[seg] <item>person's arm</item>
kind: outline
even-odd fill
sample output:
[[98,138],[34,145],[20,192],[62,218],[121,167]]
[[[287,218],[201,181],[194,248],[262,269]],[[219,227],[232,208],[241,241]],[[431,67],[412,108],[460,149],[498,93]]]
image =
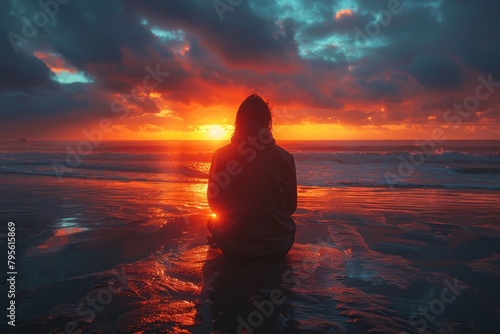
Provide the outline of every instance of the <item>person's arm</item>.
[[294,159],[292,155],[291,157],[291,173],[289,189],[287,194],[286,195],[286,199],[290,217],[296,210],[297,208],[297,182],[296,169]]

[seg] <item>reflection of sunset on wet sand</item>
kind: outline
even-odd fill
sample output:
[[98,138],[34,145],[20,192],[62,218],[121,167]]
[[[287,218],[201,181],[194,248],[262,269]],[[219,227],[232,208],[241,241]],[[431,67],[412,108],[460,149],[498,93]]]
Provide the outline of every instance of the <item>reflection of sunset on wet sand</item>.
[[[72,321],[85,332],[120,332],[213,333],[235,333],[237,327],[254,329],[256,333],[288,333],[301,330],[363,332],[367,327],[379,332],[410,331],[421,317],[418,308],[428,306],[449,283],[461,287],[454,303],[446,303],[445,311],[433,322],[427,321],[427,327],[458,331],[473,323],[479,328],[488,328],[492,323],[497,297],[499,217],[500,200],[495,189],[499,184],[493,172],[496,156],[488,153],[491,147],[453,149],[462,153],[437,154],[428,158],[429,162],[394,189],[383,186],[383,170],[397,170],[398,147],[364,146],[354,147],[317,143],[293,143],[285,143],[296,157],[299,182],[299,208],[294,217],[298,228],[295,243],[285,261],[236,265],[226,262],[219,250],[207,245],[207,219],[215,216],[208,207],[206,178],[212,147],[190,143],[156,144],[126,143],[109,145],[85,160],[85,165],[65,175],[63,182],[45,175],[43,161],[38,165],[33,153],[24,153],[31,175],[12,173],[1,178],[0,191],[10,194],[4,201],[10,208],[3,211],[19,224],[19,250],[26,256],[18,261],[24,277],[18,283],[20,309],[32,312],[19,312],[20,333],[41,329],[56,332]],[[274,310],[260,323],[257,304]],[[87,302],[96,298],[97,312]],[[466,150],[476,150],[484,153],[470,155]],[[481,300],[481,308],[472,307],[477,301]],[[467,159],[475,163],[471,168]]]

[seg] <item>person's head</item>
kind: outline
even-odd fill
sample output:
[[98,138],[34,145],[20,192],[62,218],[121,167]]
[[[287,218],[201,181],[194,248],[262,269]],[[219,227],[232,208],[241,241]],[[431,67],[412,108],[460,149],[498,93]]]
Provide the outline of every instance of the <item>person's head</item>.
[[237,113],[235,123],[235,135],[247,133],[253,131],[253,129],[265,128],[272,129],[272,118],[271,109],[269,103],[265,101],[257,94],[252,94],[245,99],[240,106]]

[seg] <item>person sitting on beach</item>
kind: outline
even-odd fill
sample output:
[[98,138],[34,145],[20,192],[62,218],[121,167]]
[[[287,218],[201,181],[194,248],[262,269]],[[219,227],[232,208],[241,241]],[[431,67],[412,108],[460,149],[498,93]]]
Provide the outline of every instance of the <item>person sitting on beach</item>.
[[270,106],[258,94],[252,94],[240,105],[236,117],[234,133],[229,144],[214,152],[210,169],[207,192],[208,202],[214,215],[208,222],[208,228],[215,242],[227,258],[253,260],[284,257],[293,245],[296,230],[295,223],[291,217],[297,207],[297,184],[294,158],[291,154],[277,145],[272,134],[272,118]]

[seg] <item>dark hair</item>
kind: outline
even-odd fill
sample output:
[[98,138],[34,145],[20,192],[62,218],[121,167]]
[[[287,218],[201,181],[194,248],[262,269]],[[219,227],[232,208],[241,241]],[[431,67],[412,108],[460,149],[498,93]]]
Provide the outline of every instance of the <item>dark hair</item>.
[[263,128],[272,129],[272,119],[271,108],[268,102],[264,101],[258,94],[254,93],[246,98],[239,107],[236,117],[235,124],[235,131],[233,135],[234,136],[250,134],[256,130]]

